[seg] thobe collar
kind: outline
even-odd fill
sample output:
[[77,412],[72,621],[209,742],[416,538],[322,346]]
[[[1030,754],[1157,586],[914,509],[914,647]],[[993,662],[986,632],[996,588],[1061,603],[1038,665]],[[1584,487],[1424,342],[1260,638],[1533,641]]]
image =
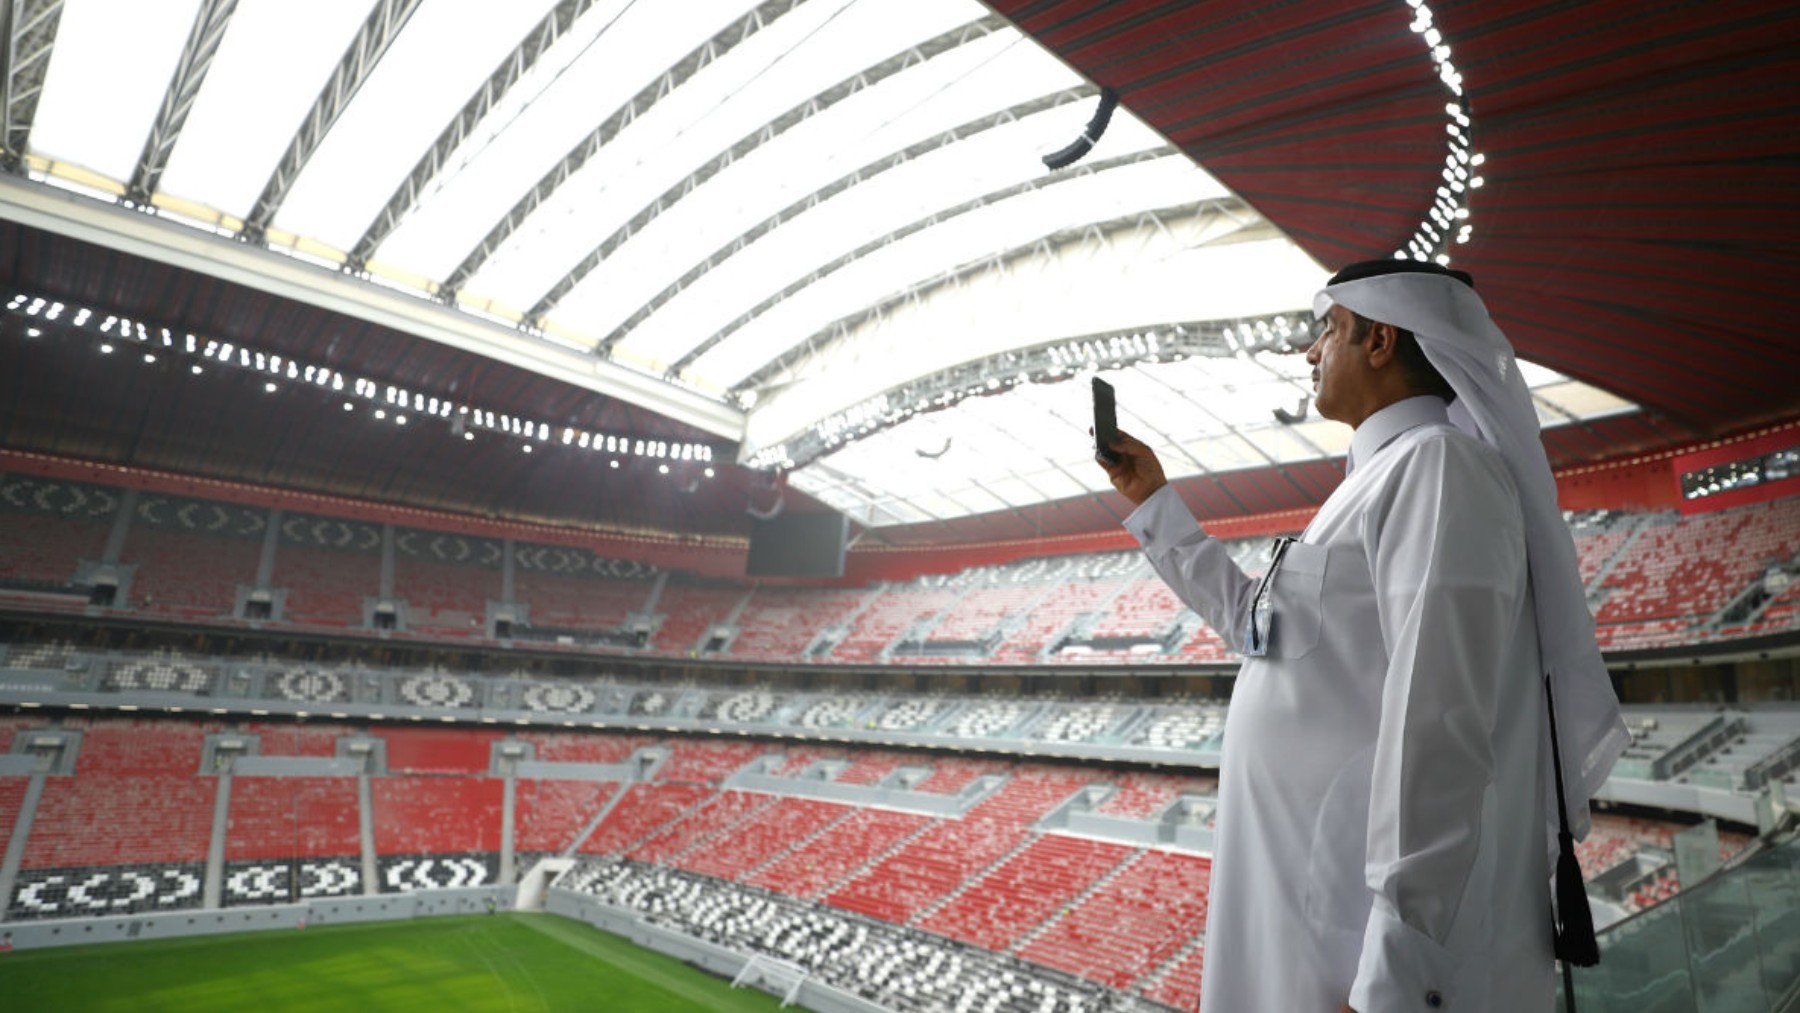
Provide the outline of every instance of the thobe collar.
[[1448,408],[1445,401],[1433,395],[1421,395],[1398,401],[1379,410],[1371,415],[1354,431],[1346,462],[1346,474],[1352,473],[1360,460],[1366,462],[1393,440],[1406,431],[1427,424],[1449,424]]

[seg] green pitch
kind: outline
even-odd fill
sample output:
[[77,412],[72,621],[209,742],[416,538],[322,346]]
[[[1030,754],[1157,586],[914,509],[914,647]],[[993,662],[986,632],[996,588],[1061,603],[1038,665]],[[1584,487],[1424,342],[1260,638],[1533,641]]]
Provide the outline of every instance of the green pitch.
[[583,924],[552,916],[503,914],[261,932],[240,935],[93,945],[0,954],[0,1005],[12,1010],[201,1012],[206,1011],[506,1011],[512,1013],[531,1011],[773,1011],[778,1000],[754,989],[731,989],[727,982]]

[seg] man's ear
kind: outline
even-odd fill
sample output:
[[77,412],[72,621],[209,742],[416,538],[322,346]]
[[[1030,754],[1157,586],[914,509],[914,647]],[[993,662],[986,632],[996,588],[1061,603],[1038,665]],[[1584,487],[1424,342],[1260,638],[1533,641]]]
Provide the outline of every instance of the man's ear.
[[1398,334],[1394,325],[1383,323],[1372,323],[1365,349],[1369,364],[1374,369],[1384,368],[1397,359]]

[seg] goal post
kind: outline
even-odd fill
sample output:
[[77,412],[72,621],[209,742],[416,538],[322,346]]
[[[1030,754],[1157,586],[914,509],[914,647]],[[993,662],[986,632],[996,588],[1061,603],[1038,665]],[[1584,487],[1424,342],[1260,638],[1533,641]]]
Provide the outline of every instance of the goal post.
[[810,973],[802,966],[764,955],[752,955],[731,982],[732,987],[757,987],[781,998],[783,1008],[795,1003],[802,985]]

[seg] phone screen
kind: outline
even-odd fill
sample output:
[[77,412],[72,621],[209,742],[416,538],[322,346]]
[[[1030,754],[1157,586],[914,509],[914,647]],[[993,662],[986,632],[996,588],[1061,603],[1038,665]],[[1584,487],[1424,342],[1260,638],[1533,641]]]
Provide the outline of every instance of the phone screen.
[[1096,376],[1092,381],[1094,416],[1095,455],[1097,460],[1112,464],[1119,462],[1119,455],[1110,449],[1118,434],[1114,387]]

